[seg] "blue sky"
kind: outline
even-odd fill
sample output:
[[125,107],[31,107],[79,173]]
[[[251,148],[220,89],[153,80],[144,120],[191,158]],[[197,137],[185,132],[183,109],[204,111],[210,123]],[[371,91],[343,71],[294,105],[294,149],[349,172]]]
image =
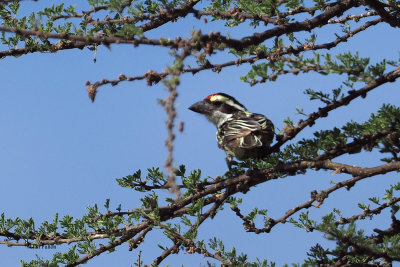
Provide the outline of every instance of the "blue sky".
[[[37,227],[44,220],[52,220],[55,213],[80,217],[86,212],[85,208],[96,203],[101,207],[107,198],[111,198],[111,209],[122,203],[122,209],[132,209],[140,205],[141,194],[118,186],[115,179],[154,166],[163,167],[167,152],[163,144],[166,138],[165,113],[156,100],[167,97],[167,93],[162,84],[150,87],[143,81],[122,83],[115,87],[107,86],[101,87],[94,104],[88,99],[85,86],[87,80],[94,82],[103,78],[113,79],[122,73],[128,76],[141,75],[149,69],[160,71],[173,62],[166,49],[149,47],[113,46],[110,50],[100,47],[97,56],[97,63],[93,63],[93,52],[86,49],[59,52],[55,54],[31,54],[16,58],[5,58],[0,61],[0,126],[0,176],[2,181],[0,210],[8,217],[35,218]],[[312,74],[279,77],[276,83],[266,83],[251,87],[238,79],[247,72],[249,66],[226,68],[219,74],[210,71],[182,76],[176,107],[178,112],[177,124],[183,120],[185,127],[183,133],[177,132],[174,155],[175,165],[185,164],[187,170],[202,169],[203,176],[218,176],[226,171],[224,152],[217,148],[214,126],[199,115],[187,110],[188,106],[212,93],[223,92],[233,95],[250,110],[267,115],[280,130],[283,126],[283,120],[290,116],[295,122],[302,117],[296,114],[296,107],[303,108],[306,113],[314,112],[321,104],[309,101],[303,91],[308,88],[328,90],[340,86],[340,76],[325,77]],[[238,251],[248,253],[252,261],[257,257],[277,262],[278,266],[284,263],[302,262],[309,248],[317,242],[330,246],[334,244],[324,239],[320,233],[306,233],[288,223],[274,228],[270,234],[258,235],[245,233],[239,219],[227,208],[200,228],[200,238],[207,239],[215,236],[226,241],[226,247],[235,246]],[[269,182],[251,189],[243,198],[242,210],[245,214],[255,205],[260,208],[267,208],[272,218],[280,217],[289,209],[310,199],[310,191],[329,188],[331,180],[337,181],[350,178],[344,174],[332,176],[329,172],[319,171]],[[297,139],[311,137],[312,131],[341,125],[350,120],[363,122],[384,103],[399,105],[400,94],[397,83],[385,85],[371,92],[366,99],[358,99],[350,106],[333,111],[329,117],[319,120],[316,125],[303,131]],[[385,58],[398,60],[398,45],[400,41],[398,31],[381,24],[373,30],[369,30],[330,52],[359,51],[362,57],[371,57],[372,63]],[[398,180],[398,175],[390,174],[363,181],[349,191],[342,190],[334,193],[320,209],[309,209],[314,218],[329,212],[334,208],[341,208],[346,216],[361,212],[357,207],[357,201],[367,202],[367,197],[383,195],[386,187]],[[17,266],[20,259],[29,260],[39,257],[48,258],[57,251],[66,251],[67,246],[63,245],[54,250],[31,250],[23,248],[0,246],[2,266]],[[222,28],[220,24],[204,23],[189,16],[183,24],[168,24],[150,36],[174,37],[177,33],[187,37],[191,29],[203,28],[205,32]],[[137,251],[130,252],[124,244],[115,253],[103,255],[92,260],[87,266],[110,266],[117,263],[121,266],[131,266],[137,259]],[[163,238],[161,230],[155,230],[140,248],[143,260],[149,265],[161,252],[156,243],[170,246],[170,242]],[[202,256],[182,254],[169,257],[163,264],[195,266],[206,263]],[[342,157],[337,161],[364,166],[379,165],[374,153],[364,153],[360,156]],[[238,29],[228,29],[233,37],[246,34],[246,26]],[[320,40],[333,38],[333,32],[323,32]],[[27,3],[27,11],[31,11],[38,3]],[[389,227],[389,222],[381,219],[381,228]],[[359,225],[368,227],[368,221]],[[227,57],[217,56],[221,61]]]

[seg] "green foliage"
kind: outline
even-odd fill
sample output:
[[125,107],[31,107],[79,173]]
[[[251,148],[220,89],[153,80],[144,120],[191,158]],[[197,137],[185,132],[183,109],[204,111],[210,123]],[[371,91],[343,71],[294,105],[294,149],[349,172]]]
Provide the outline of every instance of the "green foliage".
[[304,229],[308,232],[310,232],[314,230],[316,226],[316,221],[313,220],[309,218],[309,211],[305,212],[303,212],[299,215],[299,219],[297,220],[293,219],[295,218],[290,218],[289,222],[296,226],[297,227]]
[[231,0],[215,0],[217,1],[212,1],[212,3],[207,8],[207,9],[217,11],[226,11],[230,8],[231,4],[235,1]]
[[18,11],[19,11],[20,5],[19,1],[13,1],[15,2],[11,2],[8,6],[9,7],[11,12],[13,13],[11,14],[17,15]]
[[[359,206],[363,211],[364,216],[354,216],[352,220],[343,219],[340,211],[336,210],[322,217],[322,221],[318,223],[309,219],[309,214],[303,213],[298,221],[291,219],[292,223],[301,228],[306,228],[307,224],[312,226],[312,228],[325,234],[326,238],[337,242],[337,246],[334,250],[325,249],[319,244],[314,245],[307,254],[309,257],[305,260],[304,264],[308,265],[334,264],[336,259],[341,257],[351,251],[357,251],[348,257],[349,262],[355,264],[371,264],[374,262],[369,255],[382,255],[384,258],[386,254],[393,258],[399,257],[400,251],[397,245],[400,239],[400,234],[396,234],[388,236],[383,236],[382,241],[380,242],[366,234],[363,229],[357,229],[356,224],[356,220],[367,218],[371,219],[379,213],[372,210],[369,205],[359,204]],[[393,194],[400,192],[400,183],[390,186],[390,190],[386,190],[386,193],[383,199],[389,201],[393,200]],[[369,199],[376,205],[380,205],[379,198],[375,197]],[[384,266],[389,266],[386,262],[380,262]],[[396,211],[392,210],[392,214],[395,214]],[[341,217],[338,220],[337,216]]]
[[[330,53],[322,54],[314,52],[312,57],[307,58],[302,55],[294,56],[280,57],[276,60],[258,64],[253,64],[251,69],[247,74],[239,79],[252,85],[257,83],[269,81],[274,81],[281,75],[292,73],[296,75],[300,73],[316,72],[322,75],[327,75],[331,73],[340,74],[346,74],[347,78],[343,81],[343,85],[352,89],[356,82],[362,82],[368,84],[374,81],[381,76],[382,76],[388,65],[393,66],[397,66],[398,62],[391,60],[385,60],[372,65],[369,58],[361,58],[357,52],[353,54],[349,52],[336,55],[334,59]],[[249,48],[245,53],[252,54],[258,54],[256,49],[262,49],[264,53],[260,56],[272,55],[283,48],[287,49],[291,46],[284,45],[283,39],[277,38],[273,49],[267,49],[262,46],[254,46]],[[311,100],[316,99],[325,100],[326,94],[309,89],[305,92],[311,96]],[[333,90],[334,99],[328,98],[330,102],[338,99],[342,87]],[[311,36],[308,42],[315,43],[315,36]]]
[[[238,0],[235,1],[231,0],[217,0],[219,1],[214,1],[208,6],[204,9],[209,10],[223,12],[228,12],[231,10],[237,10],[244,14],[248,14],[262,16],[273,16],[279,14],[278,7],[279,1],[274,0],[270,1],[260,1]],[[237,26],[246,20],[240,16],[229,19],[225,19],[218,15],[213,15],[212,18],[213,21],[218,20],[222,20],[226,21],[225,26],[229,27],[233,27]],[[303,6],[303,1],[297,0],[286,1],[285,6],[287,10],[294,10]],[[259,20],[251,20],[249,24],[250,26],[257,27],[261,24]]]
[[37,260],[33,260],[29,262],[24,262],[26,261],[21,260],[21,266],[24,267],[42,267],[40,266],[56,267],[61,266],[58,264],[71,264],[75,262],[79,257],[79,256],[80,255],[75,252],[77,246],[73,245],[69,251],[65,253],[60,253],[58,252],[54,254],[52,260],[45,260],[38,257],[38,259]]
[[[256,261],[250,262],[249,263],[247,254],[240,253],[239,256],[235,248],[233,247],[228,251],[225,247],[222,241],[214,237],[214,238],[210,239],[208,244],[210,248],[218,253],[223,259],[224,263],[225,263],[232,266],[244,266],[259,267],[274,267],[276,263],[272,262],[269,262],[269,264],[267,260],[261,260],[257,258]],[[218,266],[216,265],[210,265],[213,266]]]
[[389,189],[386,189],[386,192],[382,199],[385,200],[389,201],[393,199],[394,195],[394,194],[396,191],[400,191],[400,183],[393,185],[391,185]]
[[184,193],[184,196],[188,196],[196,192],[201,186],[201,181],[202,183],[201,176],[201,170],[194,170],[188,175],[190,176],[181,176],[182,181],[183,185],[187,188],[187,192]]
[[[38,15],[42,15],[50,17],[54,16],[58,16],[62,15],[65,9],[64,8],[64,3],[59,4],[61,5],[54,5],[54,4],[50,7],[49,8],[45,8],[44,11],[40,11],[39,10]],[[71,6],[70,8],[69,6],[68,10],[71,10]],[[72,8],[73,11],[75,9],[73,8]]]
[[267,209],[259,209],[255,207],[245,218],[250,221],[254,223],[255,220],[257,215],[261,215],[265,218],[264,219],[265,224],[267,224],[268,218],[267,213]]
[[[388,105],[384,104],[377,112],[376,114],[371,114],[371,117],[365,122],[361,124],[353,121],[345,124],[341,129],[335,127],[331,130],[323,130],[315,132],[313,139],[303,139],[293,144],[287,145],[281,154],[282,161],[299,160],[308,160],[316,157],[324,153],[343,147],[351,142],[367,137],[369,137],[374,133],[386,130],[389,131],[393,129],[400,130],[400,126],[397,119],[400,118],[400,109],[392,105]],[[370,151],[374,148],[379,148],[380,153],[391,153],[392,157],[381,159],[386,162],[397,161],[398,148],[393,145],[399,137],[396,135],[391,135],[388,137],[384,137],[371,141],[371,143],[364,146],[365,150]],[[362,148],[350,152],[353,153],[358,153]],[[326,100],[328,97],[323,96]]]
[[[4,51],[16,56],[29,52],[55,52],[65,49],[85,47],[91,49],[130,40],[136,47],[140,41],[149,45],[168,46],[175,61],[161,73],[149,72],[144,75],[149,85],[162,81],[170,93],[176,92],[182,72],[198,72],[195,67],[187,67],[187,58],[192,57],[200,70],[211,69],[219,73],[224,65],[213,62],[213,54],[228,50],[236,60],[234,64],[251,63],[251,70],[239,79],[251,85],[277,80],[279,76],[287,74],[297,75],[311,72],[339,77],[341,84],[319,90],[308,88],[304,93],[312,100],[320,100],[325,107],[338,107],[361,86],[373,86],[385,79],[385,73],[398,67],[400,61],[383,59],[377,62],[353,52],[334,54],[318,52],[317,45],[330,49],[329,43],[321,44],[316,30],[311,27],[306,32],[297,33],[300,23],[290,24],[306,17],[305,22],[328,10],[334,3],[330,1],[316,0],[309,3],[302,0],[277,1],[227,0],[204,1],[162,0],[88,0],[91,9],[81,12],[76,5],[55,4],[25,16],[21,10],[22,0],[0,5],[1,25],[11,30],[1,32],[0,41],[10,50]],[[23,240],[28,248],[39,248],[45,239],[55,241],[69,239],[76,243],[65,253],[55,253],[50,261],[38,258],[28,263],[21,260],[21,266],[58,266],[62,264],[71,264],[84,255],[90,256],[104,245],[93,236],[105,235],[107,244],[113,244],[138,225],[148,225],[145,231],[140,230],[127,241],[132,250],[143,241],[147,231],[160,231],[178,247],[177,251],[171,251],[162,244],[158,245],[164,254],[177,253],[182,250],[220,259],[226,266],[276,266],[273,262],[263,259],[250,260],[247,254],[238,252],[235,247],[227,249],[222,240],[214,236],[208,243],[198,239],[199,228],[205,219],[212,218],[228,204],[253,232],[257,222],[264,222],[259,232],[265,233],[278,222],[270,218],[267,209],[252,207],[247,215],[241,215],[239,207],[243,200],[232,193],[247,193],[251,188],[253,180],[225,186],[234,179],[249,176],[253,179],[276,179],[303,173],[314,167],[279,169],[287,163],[286,167],[306,162],[314,163],[320,158],[327,161],[344,154],[357,154],[363,151],[377,150],[382,156],[381,161],[395,164],[399,159],[400,145],[399,132],[400,108],[385,104],[365,122],[350,121],[341,127],[334,125],[329,129],[315,131],[312,137],[292,140],[303,121],[296,125],[290,117],[284,120],[285,126],[277,137],[278,144],[283,139],[285,144],[262,159],[251,159],[238,163],[221,177],[204,177],[205,170],[196,169],[190,171],[182,164],[168,175],[175,175],[182,194],[164,197],[155,191],[167,189],[169,179],[159,167],[151,167],[144,171],[139,170],[116,180],[121,187],[132,189],[140,196],[141,205],[134,210],[124,209],[119,204],[114,211],[109,198],[100,209],[97,204],[87,207],[87,213],[79,219],[65,214],[60,220],[58,212],[52,220],[37,223],[32,219],[8,218],[2,213],[0,217],[0,234],[9,242]],[[400,208],[398,195],[400,188],[400,183],[388,187],[382,197],[369,197],[358,204],[360,214],[347,218],[337,209],[319,219],[312,218],[309,208],[294,218],[293,213],[284,220],[308,232],[319,231],[328,239],[336,242],[336,247],[327,250],[318,243],[311,247],[303,266],[335,265],[345,255],[348,264],[373,264],[390,265],[380,258],[400,259],[400,234],[375,231],[375,237],[358,228],[357,221],[364,219],[372,220],[388,206],[394,230],[398,226],[397,213]],[[207,22],[197,9],[182,10],[183,6],[198,2],[205,11],[212,11],[211,20],[222,20],[225,26],[233,29],[246,21],[260,32],[233,41],[229,34],[214,33],[206,34],[196,28],[186,37],[147,39],[147,31],[154,25],[170,24],[190,13]],[[338,33],[354,35],[353,21],[339,15],[345,20]],[[295,111],[305,119],[328,116],[328,112],[307,114],[304,107],[297,107]],[[399,14],[399,0],[385,3],[385,8],[393,18]],[[265,40],[262,33],[271,33],[272,27],[276,29],[276,34]],[[345,41],[343,36],[336,35],[336,41]],[[328,191],[321,190],[321,196],[328,197]],[[232,66],[233,62],[225,62],[226,66]],[[47,38],[59,34],[58,38]],[[111,81],[112,86],[119,81]],[[208,193],[215,186],[216,190]]]
[[233,209],[235,207],[239,206],[242,202],[242,198],[238,198],[232,197],[230,199],[229,197],[230,208]]
[[343,98],[344,96],[344,94],[342,92],[342,86],[339,86],[341,87],[332,90],[332,95],[329,93],[324,93],[321,91],[315,91],[311,89],[306,89],[304,93],[310,97],[310,100],[319,100],[324,103],[327,104],[329,104],[337,101]]
[[329,249],[324,249],[321,245],[317,243],[316,245],[310,248],[310,252],[307,252],[307,256],[310,256],[303,263],[307,266],[317,266],[321,264],[333,264],[334,262],[327,257],[331,253]]
[[72,237],[78,237],[87,233],[87,229],[86,229],[84,220],[76,219],[75,218],[75,222],[73,217],[68,215],[65,215],[60,222],[60,224],[64,230],[63,234],[67,237],[71,238]]
[[141,170],[137,170],[134,174],[130,175],[128,175],[125,177],[116,179],[119,185],[122,187],[132,188],[137,191],[142,192],[147,192],[147,187],[148,183],[151,183],[150,187],[151,186],[155,186],[155,187],[164,185],[167,181],[167,180],[164,176],[163,172],[160,171],[159,168],[153,168],[155,167],[147,169],[147,174],[144,180],[142,180],[141,175]]

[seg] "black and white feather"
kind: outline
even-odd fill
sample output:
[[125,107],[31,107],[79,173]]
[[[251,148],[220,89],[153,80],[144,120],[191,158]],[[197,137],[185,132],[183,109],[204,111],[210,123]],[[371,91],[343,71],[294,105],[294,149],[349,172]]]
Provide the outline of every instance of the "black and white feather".
[[271,121],[265,115],[250,112],[234,98],[224,93],[216,93],[208,96],[203,100],[192,105],[189,109],[195,112],[203,114],[217,127],[217,136],[218,146],[226,152],[226,160],[230,169],[234,157],[241,161],[250,158],[261,158],[266,156],[270,145],[273,140],[274,134],[274,127]]

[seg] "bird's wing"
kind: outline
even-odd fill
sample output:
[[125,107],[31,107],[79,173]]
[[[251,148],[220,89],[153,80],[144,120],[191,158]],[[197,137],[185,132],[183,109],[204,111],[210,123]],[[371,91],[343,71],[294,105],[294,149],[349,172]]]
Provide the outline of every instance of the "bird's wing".
[[262,131],[262,127],[259,121],[254,119],[251,117],[241,117],[233,120],[229,120],[222,125],[223,137],[222,144],[224,146],[238,146],[244,148],[251,148],[253,147],[262,146],[262,142],[258,136],[253,134],[257,132]]
[[248,117],[255,121],[260,125],[260,131],[263,133],[273,134],[274,132],[274,126],[272,122],[265,116],[261,114],[254,113],[252,114]]

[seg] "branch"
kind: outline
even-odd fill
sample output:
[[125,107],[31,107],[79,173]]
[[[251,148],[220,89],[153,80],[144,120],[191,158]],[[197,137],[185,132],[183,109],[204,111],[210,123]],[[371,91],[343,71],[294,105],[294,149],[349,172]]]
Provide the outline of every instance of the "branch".
[[175,103],[176,99],[178,95],[177,91],[177,87],[179,84],[179,79],[183,66],[183,61],[187,55],[184,50],[181,56],[176,56],[174,65],[169,69],[172,75],[171,80],[165,80],[164,82],[169,92],[169,95],[166,99],[160,100],[160,102],[168,116],[168,120],[166,122],[166,126],[168,134],[167,140],[165,142],[165,146],[167,147],[168,155],[166,160],[164,166],[168,172],[168,181],[166,185],[171,193],[175,193],[179,197],[181,193],[180,191],[180,187],[177,185],[175,177],[175,170],[173,166],[173,142],[175,138],[174,129],[174,124],[176,116]]
[[[325,190],[321,190],[319,194],[315,190],[311,194],[311,199],[289,210],[281,217],[277,219],[268,218],[268,226],[261,228],[256,228],[254,224],[243,216],[237,207],[232,209],[238,217],[242,219],[244,228],[247,232],[253,232],[257,234],[264,233],[264,232],[269,233],[273,227],[279,223],[285,223],[287,219],[302,209],[307,209],[313,206],[313,203],[317,201],[318,203],[315,207],[320,207],[329,195],[341,188],[345,188],[348,190],[359,181],[369,177],[394,171],[400,171],[400,162],[393,162],[375,167],[369,168],[358,167],[345,164],[332,162],[328,160],[323,160],[321,161],[302,161],[285,165],[283,166],[283,171],[288,171],[291,169],[298,170],[314,168],[328,170],[333,170],[336,172],[346,173],[352,175],[354,178],[337,183],[333,186]],[[383,206],[381,209],[376,210],[376,212],[384,208]]]
[[132,250],[137,248],[140,243],[144,242],[144,239],[148,232],[149,232],[154,228],[149,227],[147,228],[145,228],[136,239],[132,240],[129,245],[129,251],[133,251]]
[[[326,230],[325,233],[331,235],[336,239],[341,242],[347,245],[352,247],[351,251],[348,255],[364,255],[369,256],[374,259],[377,259],[382,258],[387,262],[391,263],[393,261],[399,261],[400,257],[396,256],[391,253],[389,254],[385,248],[380,248],[379,250],[371,248],[368,244],[362,244],[345,235],[342,235],[335,232],[334,231]],[[368,242],[367,239],[366,242]]]
[[397,133],[397,131],[382,130],[373,134],[366,134],[359,138],[355,138],[353,142],[348,143],[342,146],[340,146],[325,152],[325,153],[318,156],[313,160],[317,161],[321,160],[332,159],[345,154],[348,153],[350,154],[355,152],[359,150],[360,148],[370,144],[372,144],[378,139],[387,136],[389,136],[394,133]]
[[[358,1],[349,0],[339,2],[327,9],[324,13],[309,20],[281,25],[261,33],[255,33],[251,36],[245,37],[241,39],[235,39],[225,36],[223,36],[218,33],[212,33],[205,35],[198,34],[195,39],[197,40],[195,47],[200,48],[206,48],[207,43],[214,44],[218,43],[237,50],[242,50],[249,46],[259,44],[270,38],[280,36],[289,33],[303,31],[309,31],[326,23],[330,19],[341,14],[347,10],[358,5]],[[115,43],[139,45],[167,46],[176,49],[182,46],[192,46],[195,41],[193,38],[186,41],[178,40],[173,41],[168,39],[159,39],[136,38],[128,39],[124,37],[108,36],[100,36],[102,37],[74,35],[66,33],[51,33],[38,30],[29,30],[10,27],[0,26],[0,31],[5,32],[10,32],[18,34],[22,36],[35,36],[46,39],[50,38],[67,40],[82,43],[86,45],[98,45],[102,44],[107,45]]]
[[387,237],[391,237],[400,234],[400,221],[395,218],[395,213],[392,213],[391,216],[392,222],[391,227],[385,230],[375,229],[372,230],[378,234],[369,238],[369,239],[372,243],[377,244],[384,242],[386,236]]
[[[323,201],[323,196],[328,196],[331,192],[344,187],[348,189],[352,187],[357,181],[376,175],[399,170],[400,168],[400,162],[394,162],[372,168],[363,168],[332,162],[328,160],[323,160],[319,161],[300,161],[292,163],[280,164],[274,167],[264,170],[250,170],[244,174],[224,180],[217,180],[216,184],[211,185],[203,190],[182,199],[178,199],[170,205],[159,208],[160,221],[166,221],[180,216],[187,213],[189,208],[185,207],[208,195],[211,195],[204,200],[204,206],[215,203],[214,208],[210,210],[210,214],[205,215],[203,220],[213,215],[212,211],[216,211],[218,207],[218,203],[222,203],[226,198],[236,193],[241,192],[244,188],[248,188],[267,181],[281,177],[283,172],[289,175],[294,175],[299,171],[314,168],[338,171],[356,176],[352,179],[338,183],[334,186],[324,191],[313,199],[293,210],[289,211],[280,219],[274,220],[273,225],[279,222],[283,222],[290,216],[299,210],[306,207],[310,207],[314,200]],[[127,232],[131,233],[133,232],[137,233],[142,231],[149,226],[147,221],[134,226],[120,229],[108,234],[89,233],[83,237],[75,238],[68,238],[49,236],[44,236],[40,238],[40,245],[46,245],[76,242],[87,240],[88,236],[91,240],[103,238],[108,238],[111,236],[123,236]],[[27,237],[3,232],[0,235],[18,240],[19,239],[36,239],[35,235]],[[8,241],[1,241],[0,243],[11,246],[16,245],[21,246],[22,243],[12,243]],[[229,189],[221,195],[220,191],[224,189]],[[142,212],[146,213],[153,211],[149,209]],[[272,223],[267,227],[272,228]],[[26,242],[24,246],[30,245]]]
[[372,214],[376,215],[381,213],[381,211],[387,208],[392,206],[397,203],[400,202],[400,197],[394,197],[389,201],[387,202],[382,204],[376,208],[374,209],[366,209],[360,214],[354,215],[350,217],[346,218],[341,217],[341,218],[335,223],[339,225],[347,224],[356,220],[362,220],[366,218],[368,216],[372,216]]
[[[213,258],[221,262],[224,262],[224,260],[217,251],[217,253],[211,253],[204,248],[198,247],[193,240],[188,239],[183,236],[185,235],[182,235],[166,225],[161,224],[160,227],[164,229],[169,232],[172,236],[171,240],[177,245],[181,246],[181,245],[187,248],[187,253],[191,254],[194,253],[202,254],[204,257],[208,257]],[[163,259],[165,259],[165,257],[161,258],[159,257],[156,259],[160,258],[160,260],[156,264],[160,264]]]
[[[216,72],[219,73],[224,67],[237,66],[244,64],[252,64],[260,60],[265,59],[271,61],[279,59],[282,56],[288,54],[298,54],[305,51],[314,51],[324,49],[330,49],[336,46],[340,43],[345,42],[350,38],[372,26],[376,25],[383,21],[380,17],[378,19],[367,22],[360,27],[338,38],[331,42],[311,46],[306,43],[302,44],[295,48],[290,47],[290,48],[267,54],[260,54],[256,56],[243,59],[241,58],[223,63],[217,64],[213,64],[208,61],[204,64],[196,68],[190,68],[182,69],[182,73],[190,73],[195,74],[202,71],[211,69]],[[94,83],[85,82],[89,92],[97,92],[98,87],[109,84],[113,86],[117,85],[123,81],[127,81],[146,80],[148,86],[158,83],[162,79],[171,74],[167,69],[162,72],[158,72],[151,70],[142,75],[128,77],[124,75],[119,75],[118,78],[113,80],[103,79]],[[258,81],[250,85],[254,85],[259,82],[264,82],[262,81]],[[93,93],[89,93],[90,97]]]
[[400,27],[400,21],[395,17],[397,16],[393,16],[385,9],[386,5],[379,1],[375,0],[363,0],[366,4],[376,11],[376,12],[382,19],[393,27],[396,28],[396,27]]
[[[113,234],[103,234],[92,232],[94,233],[87,233],[86,236],[69,238],[64,236],[41,236],[39,246],[46,245],[56,245],[73,243],[83,241],[88,239],[92,241],[98,239],[104,239],[109,238],[112,236],[118,236],[122,234],[119,231]],[[16,240],[34,240],[40,237],[36,235],[31,235],[27,236],[19,235],[5,231],[4,232],[0,232],[0,236],[2,236]],[[5,241],[0,241],[0,244],[4,244],[9,247],[16,246],[20,246],[31,247],[32,242],[25,241],[24,243],[17,242],[13,242],[8,240],[3,240]]]
[[[143,222],[137,225],[136,225],[115,230],[109,233],[101,233],[95,232],[87,233],[79,237],[73,237],[69,238],[65,236],[59,234],[55,236],[51,236],[38,234],[22,235],[17,234],[6,231],[0,232],[0,236],[2,236],[16,240],[39,240],[37,246],[49,245],[53,245],[68,244],[73,243],[90,240],[91,241],[113,237],[122,236],[127,232],[131,233],[135,232],[137,233],[142,231],[148,226],[148,222]],[[0,244],[4,244],[10,247],[13,246],[22,246],[31,247],[32,243],[27,241],[23,243],[8,241],[10,240],[0,241]]]
[[351,20],[358,22],[360,19],[372,16],[376,16],[377,14],[377,12],[373,11],[367,11],[367,12],[360,14],[356,15],[352,15],[350,14],[342,18],[334,19],[330,19],[328,22],[328,24],[332,24],[337,23],[343,24],[348,21]]
[[348,105],[350,102],[359,97],[366,97],[367,93],[372,90],[384,84],[389,82],[393,82],[400,77],[400,68],[396,69],[396,70],[389,72],[370,82],[370,83],[358,90],[354,90],[348,91],[349,95],[333,102],[329,104],[322,108],[319,108],[318,112],[315,112],[308,115],[308,119],[304,120],[300,120],[297,125],[291,128],[290,134],[287,134],[280,139],[275,145],[271,147],[271,152],[279,151],[279,149],[283,144],[292,139],[302,130],[306,127],[314,125],[315,121],[320,118],[328,116],[329,112],[342,106]]
[[92,258],[112,249],[126,242],[136,235],[138,233],[141,231],[145,231],[147,234],[146,229],[151,226],[149,221],[142,223],[142,229],[138,230],[139,229],[129,229],[118,239],[114,241],[109,243],[110,244],[100,246],[100,248],[93,251],[89,254],[76,260],[74,263],[65,265],[65,267],[72,267],[80,265],[78,264],[83,264],[85,263]]
[[[160,227],[165,229],[169,231],[175,238],[181,240],[182,242],[178,244],[177,240],[171,239],[174,243],[174,245],[182,245],[186,247],[188,253],[192,253],[196,252],[197,253],[202,254],[206,257],[210,257],[223,262],[223,259],[218,252],[214,253],[209,253],[206,249],[198,247],[195,245],[194,241],[187,239],[186,238],[169,227],[165,225],[161,224]],[[218,210],[224,202],[230,195],[229,189],[221,194],[214,204],[207,212],[203,214],[198,218],[197,223],[191,226],[187,233],[191,233],[197,230],[202,223],[209,217],[213,218]],[[170,254],[174,251],[169,249],[163,252],[163,254],[156,259],[158,265],[163,260]]]

